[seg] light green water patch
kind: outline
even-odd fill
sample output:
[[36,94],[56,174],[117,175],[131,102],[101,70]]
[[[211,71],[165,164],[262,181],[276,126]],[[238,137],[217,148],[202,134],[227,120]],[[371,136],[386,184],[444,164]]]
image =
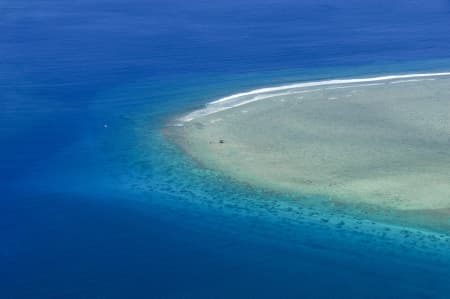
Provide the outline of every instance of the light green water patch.
[[170,129],[170,133],[188,154],[206,167],[218,170],[240,181],[270,190],[310,196],[318,195],[337,205],[393,211],[394,217],[406,217],[409,222],[428,222],[450,231],[450,75],[435,76],[409,76],[366,80],[330,81],[324,84],[302,84],[291,87],[257,91],[229,97],[215,102],[203,109],[189,114]]

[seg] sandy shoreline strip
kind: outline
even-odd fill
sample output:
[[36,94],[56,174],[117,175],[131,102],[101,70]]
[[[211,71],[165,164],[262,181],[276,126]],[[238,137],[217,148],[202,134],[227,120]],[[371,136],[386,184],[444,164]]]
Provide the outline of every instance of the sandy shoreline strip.
[[[241,106],[246,104],[280,95],[286,95],[296,92],[291,92],[272,94],[270,93],[286,90],[321,86],[360,83],[365,83],[403,79],[407,79],[407,80],[400,80],[394,83],[417,82],[423,79],[434,77],[450,76],[450,72],[438,72],[434,73],[422,73],[408,74],[392,75],[372,77],[348,79],[335,79],[289,84],[280,86],[261,88],[224,97],[214,101],[207,103],[205,108],[194,111],[178,119],[180,122],[188,122],[193,120],[198,117],[215,113],[229,109]],[[359,85],[358,87],[365,86],[372,86],[372,84]],[[264,96],[260,95],[268,93],[270,95]],[[248,96],[254,96],[253,98],[247,99]],[[408,80],[411,79],[415,81]]]

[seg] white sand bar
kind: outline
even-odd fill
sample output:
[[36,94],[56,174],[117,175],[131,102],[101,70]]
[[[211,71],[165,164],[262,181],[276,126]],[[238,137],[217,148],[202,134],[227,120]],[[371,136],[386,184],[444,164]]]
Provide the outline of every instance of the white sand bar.
[[439,210],[439,215],[450,216],[450,73],[393,76],[359,79],[319,81],[256,90],[227,97],[208,104],[205,108],[193,112],[178,120],[182,126],[172,127],[178,143],[193,157],[207,167],[219,170],[241,181],[272,190],[309,195],[320,195],[336,202],[369,204],[395,210]]

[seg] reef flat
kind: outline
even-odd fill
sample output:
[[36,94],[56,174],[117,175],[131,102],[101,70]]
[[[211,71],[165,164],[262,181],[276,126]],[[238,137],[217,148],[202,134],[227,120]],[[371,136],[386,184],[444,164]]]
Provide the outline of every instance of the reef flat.
[[206,167],[218,170],[239,181],[270,190],[308,196],[320,196],[331,203],[358,206],[374,207],[417,215],[417,219],[428,218],[445,230],[449,228],[450,206],[450,73],[436,73],[432,74],[416,74],[357,79],[320,81],[265,88],[233,95],[210,103],[203,108],[178,118],[169,129],[176,142],[192,157]]

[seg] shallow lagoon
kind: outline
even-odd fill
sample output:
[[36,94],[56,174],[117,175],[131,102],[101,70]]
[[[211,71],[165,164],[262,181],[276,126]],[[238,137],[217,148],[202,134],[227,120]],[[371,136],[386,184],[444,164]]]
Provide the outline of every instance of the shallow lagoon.
[[269,190],[292,193],[301,196],[322,196],[328,204],[356,206],[358,210],[392,211],[391,221],[398,222],[396,218],[408,218],[411,224],[449,231],[450,191],[450,155],[448,151],[450,144],[450,105],[449,74],[437,75],[408,75],[362,79],[325,81],[262,89],[223,98],[212,103],[177,120],[170,131],[176,141],[190,155],[204,166],[218,170],[235,179]]

